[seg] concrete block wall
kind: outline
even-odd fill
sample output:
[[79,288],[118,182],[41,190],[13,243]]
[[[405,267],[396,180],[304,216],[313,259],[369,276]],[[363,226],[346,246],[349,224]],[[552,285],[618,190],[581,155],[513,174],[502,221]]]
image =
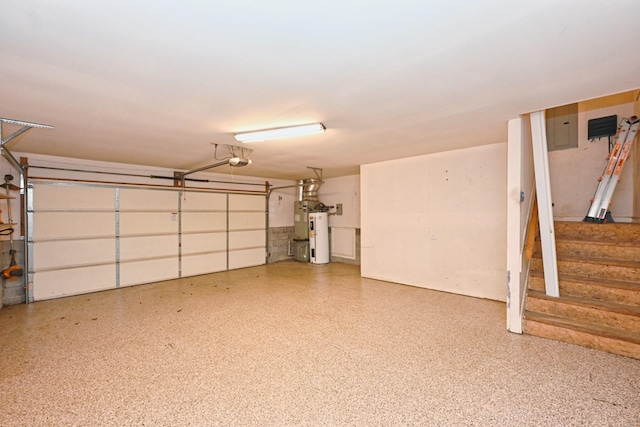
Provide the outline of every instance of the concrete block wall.
[[285,226],[283,227],[273,227],[269,228],[268,257],[268,263],[271,263],[286,260],[293,259],[293,255],[288,255],[290,242],[292,244],[294,232],[294,226]]

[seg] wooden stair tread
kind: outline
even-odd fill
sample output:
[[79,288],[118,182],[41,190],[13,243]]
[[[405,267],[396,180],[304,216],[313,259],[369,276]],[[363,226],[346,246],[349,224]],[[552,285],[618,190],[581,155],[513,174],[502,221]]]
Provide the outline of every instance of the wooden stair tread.
[[[602,258],[592,257],[573,256],[567,255],[557,256],[557,260],[560,261],[576,262],[588,264],[594,264],[614,266],[622,267],[635,268],[640,268],[640,261],[635,261],[619,260]],[[534,252],[533,257],[540,259],[542,258],[542,254]]]
[[[587,239],[565,238],[558,236],[556,238],[556,243],[559,242],[575,244],[582,244],[602,246],[612,246],[635,247],[640,247],[640,242],[632,241],[624,241],[601,239]],[[540,236],[536,237],[536,242],[540,242]]]
[[527,295],[536,298],[568,304],[577,305],[590,308],[640,317],[640,307],[631,306],[627,305],[588,298],[568,295],[557,297],[549,296],[543,292],[529,289]]
[[542,262],[541,243],[538,235],[532,249],[529,280],[523,317],[523,329],[525,333],[630,357],[640,360],[640,224],[620,223],[599,224],[583,222],[555,221],[555,229],[560,297],[547,296],[544,290],[544,274]]
[[[599,286],[606,287],[629,290],[636,290],[640,292],[640,283],[616,279],[607,279],[592,277],[574,275],[559,273],[558,276],[559,281],[580,282],[588,283]],[[544,272],[540,270],[531,270],[529,275],[544,279]]]
[[635,231],[640,231],[640,223],[628,222],[615,222],[599,223],[580,221],[554,221],[554,227],[565,229],[566,228],[580,229],[603,230],[622,229],[626,231],[630,230],[635,228]]
[[588,325],[565,318],[539,313],[529,311],[525,311],[524,315],[524,319],[554,326],[558,326],[580,332],[598,336],[610,339],[614,339],[623,341],[638,345],[640,345],[640,333],[635,333],[611,328],[604,326],[590,324]]

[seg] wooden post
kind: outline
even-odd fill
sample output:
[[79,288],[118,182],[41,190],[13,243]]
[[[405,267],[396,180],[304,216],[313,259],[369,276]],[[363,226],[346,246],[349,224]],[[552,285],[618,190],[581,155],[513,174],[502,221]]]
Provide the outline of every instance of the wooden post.
[[530,114],[536,190],[540,228],[546,294],[555,297],[559,297],[559,289],[553,213],[552,208],[552,198],[550,184],[545,118],[544,111],[539,111]]

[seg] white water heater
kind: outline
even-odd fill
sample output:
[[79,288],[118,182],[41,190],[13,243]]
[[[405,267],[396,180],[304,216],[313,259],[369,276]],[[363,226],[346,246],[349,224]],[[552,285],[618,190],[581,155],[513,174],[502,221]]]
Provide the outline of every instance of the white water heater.
[[328,213],[326,212],[312,212],[308,214],[309,228],[309,243],[310,247],[309,262],[313,264],[328,264],[330,259],[329,248]]

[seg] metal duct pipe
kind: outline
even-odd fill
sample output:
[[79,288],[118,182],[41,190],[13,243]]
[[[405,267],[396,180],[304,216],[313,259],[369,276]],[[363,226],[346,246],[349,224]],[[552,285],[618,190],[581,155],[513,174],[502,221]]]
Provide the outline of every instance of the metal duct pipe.
[[300,179],[296,185],[297,196],[296,199],[297,201],[302,202],[304,199],[304,180]]
[[318,197],[317,193],[323,181],[319,179],[311,178],[298,181],[298,187],[299,185],[298,194],[298,201],[318,201]]

